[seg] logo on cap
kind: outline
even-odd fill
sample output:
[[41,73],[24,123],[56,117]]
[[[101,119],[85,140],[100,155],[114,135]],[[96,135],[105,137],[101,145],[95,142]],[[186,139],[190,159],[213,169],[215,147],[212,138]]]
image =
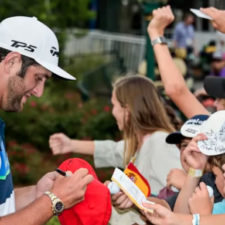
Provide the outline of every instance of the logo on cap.
[[36,46],[27,44],[27,43],[14,40],[10,40],[12,41],[12,45],[10,46],[17,48],[22,48],[27,51],[32,52],[34,52],[37,47]]
[[58,50],[54,47],[52,47],[50,51],[50,54],[51,52],[52,56],[56,56],[59,57],[59,51],[56,51]]
[[191,124],[196,125],[200,125],[205,121],[198,119],[200,118],[196,119],[189,119],[186,124],[191,125]]

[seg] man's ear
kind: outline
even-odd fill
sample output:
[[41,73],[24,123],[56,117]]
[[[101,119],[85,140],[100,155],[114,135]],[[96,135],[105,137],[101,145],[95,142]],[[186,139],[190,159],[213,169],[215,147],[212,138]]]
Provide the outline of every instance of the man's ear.
[[22,64],[21,54],[20,54],[16,52],[9,52],[5,57],[2,62],[3,63],[5,72],[7,72],[9,74],[13,74],[18,73],[18,70],[19,72]]

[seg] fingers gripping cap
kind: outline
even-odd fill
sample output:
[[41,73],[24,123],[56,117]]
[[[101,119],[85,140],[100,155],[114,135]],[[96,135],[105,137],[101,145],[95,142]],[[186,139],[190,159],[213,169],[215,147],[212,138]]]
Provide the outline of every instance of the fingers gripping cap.
[[17,17],[11,17],[4,20],[0,23],[0,47],[4,48],[11,51],[17,52],[33,59],[42,66],[50,71],[55,74],[63,78],[71,80],[75,80],[75,78],[71,75],[59,67],[58,68],[59,50],[58,41],[54,33],[51,29],[41,22],[35,17],[15,16]]
[[211,156],[224,154],[225,152],[225,144],[224,146],[225,140],[225,110],[221,110],[214,113],[210,116],[208,120],[204,122],[201,128],[199,133],[203,133],[207,138],[206,140],[198,141],[198,145],[199,149],[203,154]]

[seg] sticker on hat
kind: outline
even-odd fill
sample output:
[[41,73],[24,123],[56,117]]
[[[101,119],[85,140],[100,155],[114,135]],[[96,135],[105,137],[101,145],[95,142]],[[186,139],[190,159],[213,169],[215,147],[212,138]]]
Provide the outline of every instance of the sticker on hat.
[[183,136],[191,138],[195,136],[199,133],[200,128],[204,121],[208,119],[208,115],[197,115],[193,117],[186,121],[181,128],[181,130],[180,131]]
[[202,133],[206,135],[207,139],[202,141],[198,141],[198,145],[199,149],[203,154],[211,156],[215,155],[219,155],[225,153],[225,109],[221,111],[216,112],[210,116],[208,120],[204,122],[205,123],[201,126],[199,134],[200,133]]

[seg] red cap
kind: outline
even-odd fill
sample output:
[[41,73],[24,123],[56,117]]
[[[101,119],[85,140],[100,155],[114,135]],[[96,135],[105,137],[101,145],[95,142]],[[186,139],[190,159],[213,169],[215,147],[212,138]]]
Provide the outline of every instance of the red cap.
[[63,225],[107,225],[109,220],[111,216],[111,199],[109,191],[107,187],[99,181],[97,176],[94,170],[90,164],[83,160],[78,158],[73,158],[65,161],[58,167],[65,171],[71,171],[73,172],[80,168],[86,168],[90,171],[88,172],[93,175],[94,179],[88,186],[85,194],[84,201],[81,202],[69,209],[64,210],[59,217],[60,223]]

